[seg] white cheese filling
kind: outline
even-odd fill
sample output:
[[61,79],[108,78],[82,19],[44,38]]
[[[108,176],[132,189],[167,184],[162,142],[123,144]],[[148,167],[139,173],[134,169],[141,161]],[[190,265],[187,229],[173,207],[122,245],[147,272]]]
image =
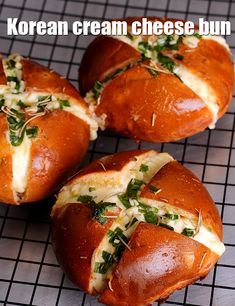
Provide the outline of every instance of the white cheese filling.
[[184,84],[185,84],[203,100],[211,112],[213,117],[212,123],[210,124],[209,128],[214,129],[215,127],[215,123],[217,122],[218,118],[219,107],[217,102],[217,98],[214,92],[211,87],[206,84],[205,82],[195,75],[182,65],[177,65],[174,69],[174,73],[175,73],[180,77]]
[[19,146],[12,146],[13,153],[12,154],[12,171],[13,173],[12,184],[14,199],[18,202],[20,195],[18,194],[22,194],[25,192],[27,185],[29,171],[31,151],[31,141],[28,137],[24,137],[22,144]]
[[[86,175],[80,178],[78,178],[78,182],[75,181],[70,185],[63,187],[58,196],[58,198],[54,206],[53,205],[53,210],[59,206],[67,205],[65,204],[70,203],[78,202],[78,198],[80,195],[89,194],[94,197],[95,201],[98,202],[118,195],[122,193],[126,190],[126,187],[131,179],[136,178],[143,181],[147,183],[164,165],[173,160],[173,159],[169,154],[165,153],[155,153],[154,151],[150,151],[139,156],[136,156],[135,160],[130,162],[119,172],[115,171],[111,171],[105,172],[101,164],[101,172],[97,172]],[[142,164],[148,165],[149,171],[145,172],[140,172],[139,169]],[[89,192],[89,187],[95,187],[95,190]]]

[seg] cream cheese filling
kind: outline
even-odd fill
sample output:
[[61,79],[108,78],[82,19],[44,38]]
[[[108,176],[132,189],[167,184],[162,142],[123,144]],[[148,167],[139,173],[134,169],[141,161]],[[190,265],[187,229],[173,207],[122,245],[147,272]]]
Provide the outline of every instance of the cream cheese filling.
[[27,186],[29,170],[30,162],[31,141],[28,137],[24,137],[22,144],[19,146],[13,146],[12,149],[13,150],[12,157],[12,170],[13,174],[12,183],[13,193],[14,199],[18,202],[20,198],[20,194],[23,194],[25,191]]
[[[56,202],[54,206],[53,205],[53,210],[57,208],[65,205],[68,203],[72,203],[79,202],[78,199],[79,195],[89,194],[94,197],[95,201],[98,202],[109,199],[113,196],[116,196],[122,193],[126,190],[126,187],[131,179],[136,178],[143,181],[147,183],[164,165],[173,160],[173,159],[169,154],[165,153],[155,153],[154,151],[150,151],[135,157],[135,159],[127,164],[120,172],[114,171],[107,171],[107,174],[101,165],[101,172],[97,172],[82,176],[77,179],[78,182],[74,181],[69,185],[63,187],[59,194]],[[140,172],[139,169],[142,163],[149,167],[149,171],[145,172]],[[95,187],[95,190],[89,192],[89,187]],[[124,208],[120,203],[122,209]]]

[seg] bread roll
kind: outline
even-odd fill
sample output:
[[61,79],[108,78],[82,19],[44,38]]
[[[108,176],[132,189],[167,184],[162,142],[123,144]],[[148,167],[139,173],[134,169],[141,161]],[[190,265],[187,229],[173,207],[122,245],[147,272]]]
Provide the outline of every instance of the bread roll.
[[115,306],[126,305],[148,305],[157,300],[163,300],[176,290],[184,287],[207,275],[210,270],[225,250],[222,240],[222,229],[220,217],[213,201],[202,183],[188,170],[166,153],[158,153],[152,150],[142,150],[119,153],[101,158],[85,168],[61,189],[51,215],[53,221],[52,232],[52,242],[55,253],[60,264],[71,280],[87,293],[100,296],[100,301],[105,304]]
[[[173,141],[190,136],[203,130],[208,127],[214,128],[216,122],[226,111],[231,100],[234,86],[234,71],[229,48],[224,38],[216,36],[200,36],[197,32],[192,36],[163,35],[159,36],[134,36],[130,31],[127,36],[99,36],[88,47],[82,60],[79,73],[80,89],[91,109],[96,114],[101,129],[107,128],[133,139],[157,142]],[[165,22],[171,19],[148,17],[148,20]],[[141,20],[141,17],[126,18],[129,25],[135,20]]]
[[13,54],[7,58],[0,61],[0,171],[0,202],[15,204],[19,204],[23,202],[31,202],[40,200],[52,193],[72,175],[77,168],[87,149],[90,137],[94,139],[96,135],[97,124],[93,119],[85,103],[76,89],[64,78],[53,71],[19,55]]

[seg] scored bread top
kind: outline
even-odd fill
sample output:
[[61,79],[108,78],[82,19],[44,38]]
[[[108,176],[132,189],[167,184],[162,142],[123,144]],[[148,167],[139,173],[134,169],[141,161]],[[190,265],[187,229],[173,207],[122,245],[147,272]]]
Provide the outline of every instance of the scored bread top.
[[[208,249],[208,256],[213,253],[211,264],[213,264],[224,251],[224,246],[221,241],[222,233],[221,221],[217,210],[213,201],[203,186],[193,174],[175,161],[171,156],[165,153],[158,153],[152,150],[142,150],[119,153],[102,158],[94,162],[82,171],[61,189],[51,215],[54,222],[53,239],[57,251],[63,247],[63,251],[56,252],[59,261],[73,280],[90,293],[102,292],[112,281],[112,273],[120,259],[124,250],[122,248],[129,250],[129,240],[142,223],[150,223],[157,227],[166,227],[170,236],[172,231],[179,236],[183,235],[192,240],[192,244],[202,252]],[[105,234],[102,229],[103,238],[92,245],[93,250],[92,254],[86,252],[86,244],[82,243],[83,239],[78,238],[82,246],[77,249],[72,246],[72,240],[77,242],[69,236],[79,232],[77,221],[80,225],[80,214],[84,213],[86,207],[90,208],[90,215],[85,223],[81,234],[86,242],[91,232],[87,228],[93,227],[97,222],[105,226]],[[78,271],[65,261],[76,261],[78,257],[83,260],[85,265],[89,265],[91,270],[85,281],[80,279]],[[199,275],[204,275],[206,267],[202,263]],[[73,226],[68,226],[71,217],[74,221]],[[77,217],[73,219],[71,209]],[[200,255],[197,260],[202,260]],[[197,273],[194,277],[199,278]],[[85,237],[88,230],[88,237]],[[85,251],[85,258],[82,256]]]
[[[97,125],[88,108],[76,89],[64,78],[55,72],[17,54],[12,54],[8,58],[0,60],[0,109],[1,131],[1,153],[2,160],[1,167],[2,178],[5,183],[0,188],[0,201],[15,204],[39,200],[52,193],[58,185],[63,183],[68,176],[72,175],[77,168],[86,151],[90,136],[93,140],[96,136]],[[74,150],[79,153],[74,155]]]
[[[127,36],[98,37],[90,45],[84,55],[79,71],[80,89],[91,109],[97,114],[99,124],[102,129],[108,128],[131,138],[142,139],[149,141],[169,141],[187,137],[203,130],[207,127],[214,128],[216,122],[226,111],[231,100],[234,86],[234,70],[228,45],[222,37],[208,36],[201,36],[197,33],[192,36],[163,35],[157,36],[133,36],[130,28]],[[177,21],[172,19],[148,17],[148,20],[164,22],[168,20]],[[141,20],[142,17],[126,19],[129,24],[134,20]]]

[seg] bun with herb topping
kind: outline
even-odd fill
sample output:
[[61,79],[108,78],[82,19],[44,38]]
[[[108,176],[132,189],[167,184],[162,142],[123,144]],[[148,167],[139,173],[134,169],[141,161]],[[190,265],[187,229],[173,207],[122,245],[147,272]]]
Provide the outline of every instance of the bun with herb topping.
[[[234,73],[230,50],[224,38],[216,36],[200,36],[197,32],[192,36],[163,35],[159,36],[134,36],[130,31],[127,36],[99,36],[88,47],[82,60],[79,73],[80,89],[90,107],[95,113],[102,129],[108,128],[125,136],[138,140],[157,142],[173,141],[190,136],[203,130],[208,127],[214,128],[216,122],[226,111],[231,100],[234,86]],[[171,19],[162,19],[148,16],[148,20],[164,22]],[[136,20],[142,20],[138,17],[126,19],[129,25]]]
[[163,300],[176,290],[184,287],[207,275],[210,270],[223,253],[225,248],[222,242],[222,230],[221,221],[216,206],[202,183],[188,170],[166,153],[158,153],[152,150],[139,150],[119,153],[101,158],[85,168],[61,189],[51,215],[53,221],[52,234],[52,242],[55,253],[60,264],[71,280],[87,293],[94,295],[100,295],[100,301],[105,304],[115,306],[126,305],[148,305],[156,300]]
[[84,156],[87,149],[91,131],[91,138],[96,137],[96,126],[85,103],[75,88],[65,79],[53,71],[19,55],[13,54],[7,58],[0,61],[0,182],[0,202],[15,204],[40,200],[52,193],[73,173]]

